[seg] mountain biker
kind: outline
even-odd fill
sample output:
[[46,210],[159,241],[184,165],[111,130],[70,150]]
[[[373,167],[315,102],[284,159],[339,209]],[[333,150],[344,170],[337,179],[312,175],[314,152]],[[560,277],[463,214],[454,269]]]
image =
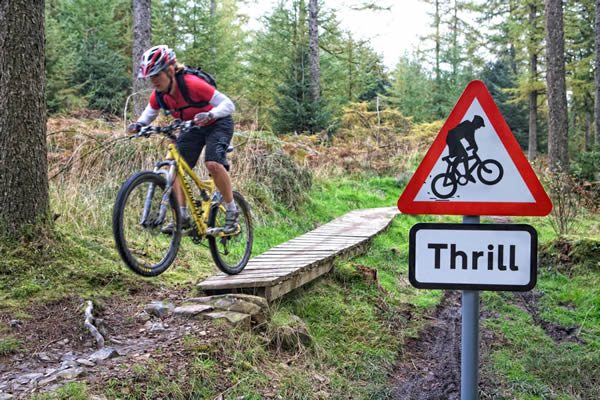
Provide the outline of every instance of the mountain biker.
[[[449,151],[449,158],[457,157],[452,161],[456,166],[461,161],[463,161],[465,170],[465,175],[469,181],[476,182],[469,172],[468,163],[468,155],[467,151],[472,149],[476,153],[478,149],[475,139],[475,131],[480,128],[485,126],[483,118],[479,115],[475,115],[472,121],[466,120],[462,122],[454,128],[449,130],[446,140]],[[469,145],[466,149],[461,142],[463,138],[467,141]]]
[[[225,233],[231,233],[235,231],[240,216],[233,199],[232,184],[228,171],[229,165],[226,159],[226,152],[233,135],[234,124],[231,116],[235,109],[233,102],[224,94],[220,92],[203,79],[192,74],[184,74],[185,85],[191,98],[196,102],[209,102],[204,107],[190,106],[184,98],[176,80],[176,73],[181,73],[185,66],[177,62],[175,52],[166,45],[158,45],[147,50],[142,56],[138,78],[149,78],[154,89],[149,98],[149,103],[137,121],[128,126],[128,132],[138,132],[144,126],[148,125],[158,116],[161,106],[161,101],[174,117],[186,121],[193,120],[194,128],[181,132],[176,141],[177,150],[191,168],[195,166],[202,150],[206,145],[205,164],[223,198],[226,211],[226,223],[223,229]],[[186,205],[184,193],[178,177],[174,185],[174,194],[179,205],[182,218],[182,228],[187,229],[191,227],[191,218]],[[174,226],[172,223],[163,228],[163,232],[172,234]]]

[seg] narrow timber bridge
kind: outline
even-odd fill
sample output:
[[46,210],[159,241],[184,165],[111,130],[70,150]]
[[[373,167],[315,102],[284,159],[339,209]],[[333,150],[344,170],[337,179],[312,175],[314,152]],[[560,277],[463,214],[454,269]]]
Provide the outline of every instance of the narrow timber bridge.
[[209,295],[228,293],[247,293],[264,297],[270,302],[330,271],[336,259],[343,257],[348,258],[364,253],[371,238],[388,227],[398,211],[396,207],[367,209],[353,211],[301,236],[279,245],[250,260],[244,270],[238,275],[227,275],[222,273],[211,277],[199,283],[198,287]]

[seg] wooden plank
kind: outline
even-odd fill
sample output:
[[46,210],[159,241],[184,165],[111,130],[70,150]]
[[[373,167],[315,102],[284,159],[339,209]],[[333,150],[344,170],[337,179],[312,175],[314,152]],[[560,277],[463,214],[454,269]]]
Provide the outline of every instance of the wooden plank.
[[274,261],[281,260],[279,261],[290,260],[306,260],[308,261],[316,259],[325,258],[329,257],[329,255],[307,255],[287,253],[281,253],[277,254],[265,254],[257,257],[252,260],[270,260]]
[[[239,278],[254,277],[260,275],[267,276],[267,273],[274,277],[278,276],[289,275],[301,270],[300,268],[288,269],[264,269],[246,269],[241,273],[234,275],[234,276]],[[211,277],[215,280],[221,279],[222,280],[226,280],[231,275],[222,274]]]
[[261,294],[271,300],[279,297],[329,271],[332,267],[337,256],[347,258],[362,253],[367,247],[371,236],[388,227],[394,215],[399,214],[394,207],[382,209],[362,210],[351,212],[299,237],[278,245],[272,249],[250,260],[249,264],[243,272],[234,276],[218,275],[197,285],[207,293],[248,292]]
[[354,243],[359,242],[362,240],[368,240],[368,236],[362,239],[352,239],[332,240],[326,239],[328,240],[323,240],[315,238],[305,238],[300,237],[286,242],[273,247],[276,247],[290,245],[302,245],[319,244],[323,245],[338,244]]
[[303,263],[307,263],[317,261],[327,257],[322,256],[320,257],[316,257],[312,259],[308,260],[301,259],[285,258],[286,257],[277,259],[269,258],[253,259],[248,263],[252,262],[254,264],[277,264],[275,263],[288,265],[291,264],[296,264],[303,265]]
[[270,259],[258,260],[252,260],[252,264],[249,263],[249,265],[265,265],[278,266],[287,267],[307,265],[325,259],[323,258],[317,258],[319,259],[309,260],[310,261],[304,260],[274,260]]
[[276,247],[261,255],[269,254],[282,253],[306,252],[310,252],[314,254],[319,255],[323,253],[327,254],[327,252],[331,250],[327,247],[337,247],[335,246],[325,246],[321,245],[311,246],[306,246],[284,245],[286,246]]
[[344,235],[324,233],[317,231],[313,231],[298,237],[313,238],[321,238],[325,239],[329,238],[350,239],[356,239],[367,238],[370,236],[366,235],[361,235],[357,234],[351,235]]
[[300,270],[292,271],[281,271],[277,272],[273,271],[263,271],[257,271],[243,275],[236,275],[235,278],[223,276],[216,276],[211,279],[207,280],[207,282],[214,283],[221,282],[225,283],[229,283],[233,281],[249,281],[247,280],[265,281],[265,279],[288,278],[301,271]]
[[265,288],[265,296],[268,301],[272,301],[307,283],[328,272],[332,269],[334,261],[332,260],[313,269],[308,273],[300,275],[293,279],[286,280],[276,285]]
[[[245,269],[244,271],[236,276],[241,277],[253,276],[260,274],[266,274],[270,273],[273,276],[282,276],[286,274],[291,275],[309,270],[320,264],[313,264],[315,265],[301,267],[289,268],[263,268],[265,267],[257,268]],[[227,275],[218,275],[216,276],[223,277],[227,277]]]
[[347,238],[341,239],[330,238],[322,239],[319,237],[298,237],[287,242],[283,243],[278,246],[286,245],[292,243],[323,243],[327,244],[332,243],[350,243],[366,239],[368,237],[362,238]]
[[331,262],[319,264],[318,266],[307,269],[300,269],[296,270],[291,273],[287,271],[282,271],[282,275],[273,274],[273,271],[262,271],[257,274],[242,275],[242,274],[228,276],[226,275],[220,275],[209,278],[198,285],[200,288],[209,290],[212,289],[219,289],[232,287],[253,287],[262,286],[269,287],[281,281],[290,279],[298,275],[312,274],[312,270],[320,268],[321,265],[325,264],[329,264],[334,261],[332,259]]
[[204,281],[199,287],[202,289],[212,290],[217,289],[246,288],[267,287],[272,286],[283,279],[279,277],[271,277],[269,278],[260,278],[242,279],[222,281],[223,280],[211,282]]
[[263,264],[248,264],[242,273],[243,275],[244,271],[251,270],[263,269],[264,270],[292,270],[302,268],[310,265],[305,264],[301,265],[283,265]]
[[[321,247],[338,246],[342,246],[350,245],[361,242],[363,240],[343,241],[336,242],[334,241],[318,241],[307,239],[309,240],[296,240],[277,246],[273,249],[277,248],[294,247],[300,248]],[[367,240],[368,238],[362,239]]]
[[292,246],[275,249],[273,249],[267,253],[260,254],[262,256],[285,255],[302,255],[323,256],[327,256],[331,252],[337,251],[357,245],[352,243],[352,245],[338,246],[317,246],[313,247],[309,246]]
[[[281,248],[294,248],[292,247],[301,248],[316,248],[320,247],[341,246],[351,245],[357,243],[361,242],[361,240],[343,241],[319,241],[309,239],[305,240],[295,240],[275,247],[270,250]],[[367,240],[368,238],[362,239]]]
[[307,240],[330,241],[345,241],[360,240],[360,237],[343,237],[338,235],[332,234],[334,235],[306,235],[308,236],[302,235],[290,240],[291,241]]

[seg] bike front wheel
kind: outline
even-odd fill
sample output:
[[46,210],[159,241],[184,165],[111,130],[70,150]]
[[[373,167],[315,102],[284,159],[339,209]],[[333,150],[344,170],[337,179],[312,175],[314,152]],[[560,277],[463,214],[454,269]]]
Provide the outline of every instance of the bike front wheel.
[[493,185],[497,183],[502,179],[503,175],[503,169],[501,165],[498,161],[494,160],[485,160],[478,165],[477,173],[479,180],[483,183],[487,185]]
[[431,184],[431,189],[435,196],[441,199],[445,199],[449,198],[453,196],[457,190],[458,185],[457,182],[456,177],[452,174],[441,173],[434,177]]
[[[239,217],[239,227],[237,233],[231,235],[219,236],[208,236],[209,246],[213,260],[219,269],[225,273],[231,275],[236,274],[242,271],[246,265],[250,257],[253,243],[253,228],[249,205],[240,193],[233,192],[234,201],[240,214]],[[212,205],[209,215],[208,226],[210,229],[217,228],[222,228],[225,224],[226,211],[223,203],[216,203]]]
[[[117,196],[113,211],[113,233],[117,249],[124,262],[131,270],[140,275],[148,277],[158,275],[165,271],[172,263],[177,255],[181,238],[181,219],[174,195],[170,195],[170,203],[167,207],[165,218],[160,222],[159,213],[162,199],[166,184],[165,178],[153,172],[143,171],[132,176],[122,186]],[[162,228],[171,223],[173,228],[170,235],[161,232]]]

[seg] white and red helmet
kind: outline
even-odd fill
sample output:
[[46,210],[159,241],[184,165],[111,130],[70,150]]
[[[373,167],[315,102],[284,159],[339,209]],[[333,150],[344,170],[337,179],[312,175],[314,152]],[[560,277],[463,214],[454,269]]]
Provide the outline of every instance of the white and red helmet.
[[169,66],[176,62],[176,56],[174,51],[166,45],[158,45],[147,50],[142,56],[138,74],[138,78],[147,78],[156,75]]

